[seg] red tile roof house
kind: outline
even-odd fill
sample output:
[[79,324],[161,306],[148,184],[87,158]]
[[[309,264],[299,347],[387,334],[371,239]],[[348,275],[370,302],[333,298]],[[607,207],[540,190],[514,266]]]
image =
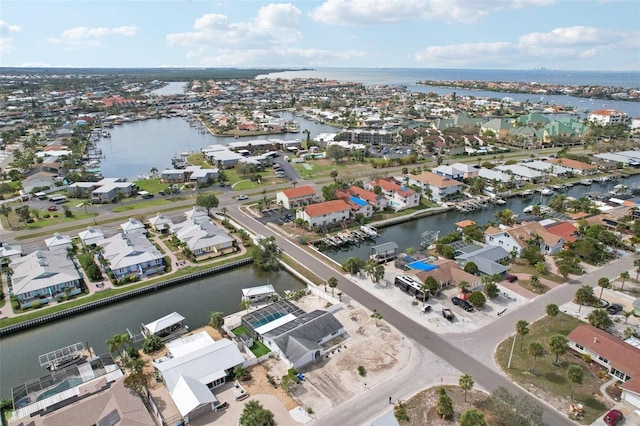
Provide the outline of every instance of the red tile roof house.
[[348,204],[351,208],[353,217],[357,214],[362,214],[366,218],[373,216],[374,211],[374,207],[365,200],[353,195],[346,191],[336,191],[335,198],[341,200]]
[[598,166],[590,164],[579,161],[566,158],[551,158],[546,161],[556,164],[558,164],[564,167],[571,169],[574,173],[582,175],[590,175],[598,173]]
[[516,251],[517,256],[521,256],[522,250],[527,247],[529,240],[539,238],[539,243],[541,252],[546,255],[553,255],[563,249],[565,242],[563,238],[550,232],[537,222],[531,222],[509,228],[505,227],[498,228],[490,226],[484,231],[485,239],[485,244],[492,246],[499,246],[510,252]]
[[418,206],[420,202],[420,194],[413,190],[397,183],[395,179],[391,178],[378,178],[380,179],[372,180],[368,185],[368,189],[373,191],[376,186],[378,186],[382,189],[382,193],[387,199],[387,206],[392,208],[395,212],[413,207]]
[[334,200],[310,205],[297,212],[296,217],[304,220],[309,229],[319,228],[322,229],[328,229],[340,225],[345,221],[349,219],[351,215],[351,207],[342,200]]
[[635,347],[608,333],[593,326],[585,324],[577,327],[567,336],[570,348],[581,354],[589,354],[592,360],[607,369],[609,374],[624,382],[621,386],[623,390],[622,399],[640,409],[640,349]]
[[419,186],[423,192],[429,190],[431,193],[431,198],[433,201],[440,202],[445,196],[453,194],[462,189],[462,184],[455,180],[430,172],[424,172],[418,175],[409,175],[409,184]]
[[572,224],[568,222],[562,221],[545,227],[547,231],[560,237],[563,238],[566,243],[574,242],[579,238],[578,229]]
[[352,195],[356,196],[361,199],[366,201],[373,206],[376,211],[381,211],[385,209],[387,205],[388,201],[385,196],[375,194],[374,192],[364,189],[354,185],[349,188],[350,189],[345,190]]
[[301,186],[300,187],[292,188],[279,191],[276,195],[276,201],[278,205],[288,209],[305,206],[321,200],[312,186]]

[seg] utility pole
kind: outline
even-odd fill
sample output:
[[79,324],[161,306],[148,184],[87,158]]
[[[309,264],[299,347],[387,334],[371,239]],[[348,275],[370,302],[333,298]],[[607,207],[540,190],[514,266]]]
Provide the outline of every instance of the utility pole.
[[509,358],[507,368],[509,369],[511,365],[512,357],[514,350],[516,340],[517,336],[515,333],[514,335],[512,347],[511,349]]

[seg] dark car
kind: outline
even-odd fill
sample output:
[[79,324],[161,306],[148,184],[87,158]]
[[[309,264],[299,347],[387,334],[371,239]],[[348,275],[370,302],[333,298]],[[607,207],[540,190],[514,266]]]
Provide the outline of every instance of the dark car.
[[604,417],[603,420],[607,425],[611,426],[615,426],[624,417],[622,412],[616,409],[612,409],[614,410],[610,410]]
[[51,205],[53,206],[49,206],[47,210],[51,212],[57,211],[57,206]]
[[514,282],[518,280],[518,277],[516,275],[510,274],[506,274],[504,278],[506,281],[510,282]]
[[612,315],[616,315],[617,314],[623,310],[623,306],[619,304],[610,304],[606,309],[608,313]]
[[461,299],[458,297],[453,297],[451,300],[453,304],[459,306],[468,312],[473,311],[473,308],[471,304],[465,300]]

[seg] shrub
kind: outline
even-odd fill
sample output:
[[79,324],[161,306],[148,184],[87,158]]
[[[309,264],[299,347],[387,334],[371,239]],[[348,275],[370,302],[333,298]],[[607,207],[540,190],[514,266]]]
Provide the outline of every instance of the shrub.
[[33,223],[36,221],[32,218],[28,218],[26,221],[26,223],[31,224],[29,223]]
[[143,352],[147,354],[161,349],[164,345],[160,337],[156,335],[149,335],[144,341],[142,347]]
[[367,372],[365,368],[365,367],[360,365],[360,366],[357,367],[358,374],[362,377],[366,376]]
[[407,412],[406,405],[403,401],[398,401],[394,408],[394,415],[396,419],[402,422],[409,422],[410,419]]
[[36,301],[31,304],[31,308],[35,309],[39,309],[42,305],[43,304],[39,301]]

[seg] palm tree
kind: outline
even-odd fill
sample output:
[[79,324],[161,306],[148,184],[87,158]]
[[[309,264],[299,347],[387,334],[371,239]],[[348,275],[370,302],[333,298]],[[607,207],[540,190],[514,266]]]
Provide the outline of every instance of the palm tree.
[[518,320],[516,324],[516,330],[517,334],[521,335],[521,343],[520,348],[521,352],[523,350],[523,346],[525,335],[529,333],[529,323],[525,320]]
[[570,400],[573,400],[573,396],[574,388],[575,384],[581,384],[584,376],[584,371],[577,365],[571,365],[568,369],[566,374],[571,384]]
[[633,311],[629,310],[631,311],[623,311],[622,314],[625,318],[625,324],[627,324],[628,319],[632,314],[633,316]]
[[594,300],[593,289],[590,285],[584,285],[577,290],[575,294],[575,302],[580,305],[578,313],[580,313],[582,306],[586,303],[590,303]]
[[466,403],[467,399],[467,391],[472,389],[474,384],[474,380],[469,374],[465,374],[459,377],[459,384],[460,388],[462,388],[464,392],[464,400]]
[[610,288],[611,286],[609,279],[605,277],[601,277],[598,281],[598,286],[601,287],[601,291],[598,300],[601,301],[602,295],[605,288]]
[[224,324],[224,314],[221,312],[213,311],[210,313],[210,317],[209,324],[210,326],[220,330]]
[[223,207],[222,206],[221,211],[224,217],[225,216],[226,218],[226,214],[228,210],[226,207]]
[[620,289],[621,292],[624,288],[625,281],[629,279],[630,277],[630,273],[627,271],[623,271],[620,275],[621,280],[622,278],[622,283]]
[[375,324],[377,328],[379,325],[378,321],[383,319],[383,316],[375,309],[374,309],[372,314],[371,315],[371,319],[372,317],[375,321]]
[[13,227],[12,226],[9,220],[9,216],[12,212],[13,211],[11,207],[5,203],[1,204],[0,205],[0,215],[4,216],[6,218],[8,226],[11,227]]
[[549,345],[550,351],[556,355],[555,362],[552,364],[557,365],[559,356],[565,354],[568,349],[568,341],[566,337],[560,334],[555,334],[550,337]]
[[123,360],[126,356],[126,349],[131,345],[131,340],[129,334],[126,333],[122,334],[116,334],[110,339],[106,341],[110,353],[116,352]]
[[338,280],[334,275],[327,280],[327,284],[332,290],[332,297],[334,297],[334,290],[338,285]]
[[551,317],[554,318],[559,314],[559,307],[555,304],[551,303],[546,306],[545,311],[546,314]]
[[529,355],[533,358],[533,364],[531,370],[532,374],[535,374],[535,367],[537,359],[537,358],[541,357],[544,353],[544,348],[539,342],[535,341],[529,344],[528,351]]

